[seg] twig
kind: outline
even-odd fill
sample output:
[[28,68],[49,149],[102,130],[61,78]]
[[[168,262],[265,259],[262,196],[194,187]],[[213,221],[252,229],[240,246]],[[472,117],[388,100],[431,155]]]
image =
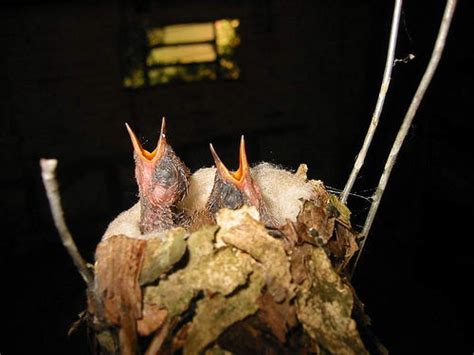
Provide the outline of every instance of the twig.
[[163,344],[168,334],[171,327],[171,323],[168,318],[153,338],[145,353],[145,355],[159,354],[160,352],[161,347]]
[[62,242],[72,259],[75,265],[88,287],[92,286],[93,279],[93,275],[81,255],[65,222],[61,205],[61,199],[59,193],[58,184],[56,178],[56,168],[58,163],[56,159],[41,159],[40,164],[42,173],[42,177],[54,222],[60,236]]
[[382,111],[386,95],[390,84],[392,69],[394,65],[394,59],[399,27],[400,17],[402,4],[403,0],[396,0],[394,6],[390,36],[385,67],[381,86],[376,105],[373,115],[361,149],[357,157],[350,175],[343,191],[340,196],[340,200],[344,203],[346,203],[351,190],[364,163],[367,153],[372,141],[375,132],[378,125],[380,116]]
[[384,192],[392,170],[395,163],[401,147],[408,132],[414,117],[436,70],[442,55],[445,45],[446,39],[450,26],[456,5],[457,0],[447,0],[446,6],[434,48],[430,60],[420,83],[408,109],[388,157],[377,188],[373,196],[373,202],[370,209],[361,234],[362,240],[359,252],[352,269],[351,276],[353,275],[364,247],[380,203],[382,196]]

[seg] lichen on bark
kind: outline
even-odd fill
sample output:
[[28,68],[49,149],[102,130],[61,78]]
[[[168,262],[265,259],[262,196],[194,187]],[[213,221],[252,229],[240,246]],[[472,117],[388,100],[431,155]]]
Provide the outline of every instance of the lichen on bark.
[[262,272],[256,270],[250,277],[248,285],[229,297],[219,294],[213,297],[206,297],[198,301],[195,315],[188,331],[187,341],[184,345],[184,355],[198,354],[218,338],[221,333],[234,323],[241,320],[250,315],[254,314],[258,309],[257,300],[260,296],[261,290],[265,283],[264,277]]
[[[152,338],[149,343],[153,351],[161,348],[166,354],[182,351],[185,355],[241,350],[250,351],[253,346],[274,351],[334,353],[341,354],[363,354],[367,353],[352,317],[353,292],[340,275],[340,265],[346,265],[353,253],[356,235],[350,230],[349,212],[336,205],[328,193],[318,183],[317,201],[305,201],[298,219],[277,229],[268,229],[259,219],[256,208],[245,206],[237,210],[221,209],[216,216],[216,224],[202,226],[192,233],[179,228],[167,231],[167,238],[139,241],[143,255],[136,263],[142,265],[139,279],[143,296],[136,318],[138,336]],[[242,336],[229,337],[229,332],[242,332]],[[110,342],[102,336],[104,344],[110,347]],[[247,338],[250,342],[240,347]],[[103,266],[107,259],[98,264]]]
[[316,246],[308,253],[307,270],[307,277],[298,290],[296,300],[297,307],[296,312],[305,329],[309,334],[323,349],[335,354],[363,354],[367,353],[358,333],[355,322],[351,317],[353,302],[353,298],[350,288],[344,284],[341,278],[334,270],[328,257],[322,248]]

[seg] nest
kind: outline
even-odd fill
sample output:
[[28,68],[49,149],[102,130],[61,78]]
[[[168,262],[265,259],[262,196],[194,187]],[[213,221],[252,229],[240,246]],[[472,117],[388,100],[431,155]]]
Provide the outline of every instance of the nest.
[[105,239],[97,246],[94,290],[89,290],[89,319],[102,353],[180,353],[189,354],[314,353],[363,354],[367,351],[353,316],[355,295],[344,275],[350,260],[357,249],[357,235],[351,228],[349,210],[333,195],[328,193],[321,182],[310,181],[314,190],[313,199],[305,201],[295,221],[290,221],[278,228],[266,228],[254,207],[245,206],[237,210],[221,209],[216,216],[216,223],[202,226],[193,232],[180,228],[172,229],[154,238],[138,239],[117,233]]

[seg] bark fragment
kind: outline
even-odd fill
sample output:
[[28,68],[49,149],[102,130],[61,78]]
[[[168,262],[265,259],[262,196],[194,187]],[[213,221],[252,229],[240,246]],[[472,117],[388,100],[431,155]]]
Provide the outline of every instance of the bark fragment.
[[[216,216],[217,224],[201,226],[193,232],[178,228],[167,232],[166,238],[132,239],[125,236],[113,236],[100,243],[97,249],[96,278],[95,292],[91,296],[89,312],[96,315],[103,327],[96,332],[104,349],[113,352],[133,353],[138,336],[149,338],[146,354],[182,352],[186,354],[214,353],[264,351],[269,354],[312,353],[362,354],[367,353],[358,332],[355,321],[351,318],[354,295],[340,276],[357,248],[356,236],[350,228],[349,211],[334,202],[321,183],[315,183],[315,200],[305,201],[297,220],[279,228],[267,229],[259,219],[258,210],[245,206],[237,210],[221,209]],[[118,343],[113,329],[118,329]]]
[[170,270],[176,262],[180,261],[186,250],[186,244],[184,239],[186,232],[183,228],[176,228],[168,231],[164,240],[157,238],[149,239],[146,248],[144,260],[139,280],[141,285],[145,285],[154,281],[162,274]]
[[184,354],[198,354],[210,344],[216,340],[223,331],[236,322],[254,313],[258,310],[257,300],[260,294],[265,281],[262,273],[257,271],[250,276],[249,282],[247,287],[241,289],[236,293],[229,297],[224,296],[219,294],[211,298],[207,297],[197,302],[196,314],[194,317],[189,329],[186,343],[184,345]]
[[267,282],[267,287],[276,302],[283,302],[286,298],[291,299],[294,295],[294,286],[291,282],[291,275],[289,269],[289,262],[283,244],[278,240],[270,236],[262,223],[255,219],[255,208],[244,206],[238,212],[226,209],[222,209],[216,216],[217,222],[221,227],[217,235],[222,241],[243,251],[251,256],[257,261],[263,265]]
[[368,354],[358,333],[355,322],[351,317],[353,302],[352,294],[350,288],[342,282],[342,280],[332,267],[330,260],[322,248],[316,247],[310,251],[307,263],[307,278],[303,283],[297,295],[297,315],[305,329],[321,348],[335,354]]
[[95,300],[98,301],[95,308],[98,312],[97,316],[106,323],[119,327],[120,350],[125,354],[132,354],[136,351],[137,335],[137,320],[142,317],[142,292],[138,280],[147,241],[129,238],[123,235],[117,235],[102,242],[97,247],[96,254]]

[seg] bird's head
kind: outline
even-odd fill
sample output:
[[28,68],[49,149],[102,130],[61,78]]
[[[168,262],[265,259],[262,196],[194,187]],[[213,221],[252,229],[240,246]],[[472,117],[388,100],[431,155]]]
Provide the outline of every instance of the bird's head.
[[167,229],[173,226],[172,213],[168,210],[184,197],[188,188],[188,178],[190,174],[188,169],[182,161],[181,161],[167,142],[165,132],[166,127],[165,118],[163,118],[160,134],[156,148],[150,152],[143,148],[136,136],[130,127],[126,124],[134,149],[135,169],[136,180],[139,188],[139,194],[141,205],[141,217],[140,228],[143,234],[152,231]]
[[229,171],[217,154],[212,144],[210,144],[210,149],[216,165],[216,173],[213,187],[207,203],[207,210],[214,215],[219,209],[224,208],[236,209],[246,205],[255,206],[259,212],[262,219],[267,225],[273,225],[272,219],[268,212],[266,205],[264,201],[259,187],[251,175],[250,167],[247,158],[244,136],[242,136],[240,141],[239,160],[239,167],[237,171]]

